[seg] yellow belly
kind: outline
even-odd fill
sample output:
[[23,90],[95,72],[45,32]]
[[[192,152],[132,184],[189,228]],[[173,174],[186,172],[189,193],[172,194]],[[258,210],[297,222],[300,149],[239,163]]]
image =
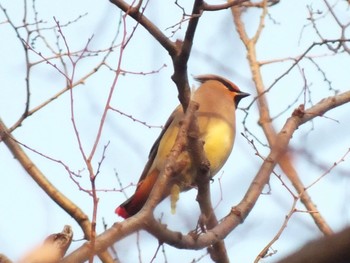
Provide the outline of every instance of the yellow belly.
[[[204,150],[210,163],[210,168],[211,176],[213,176],[219,171],[226,161],[231,152],[235,135],[232,127],[223,119],[212,117],[208,117],[206,114],[198,116],[198,120],[200,132],[200,139],[204,141]],[[153,166],[158,168],[160,170],[164,167],[164,163],[166,158],[174,144],[179,128],[179,124],[174,121],[165,133],[159,145],[157,155],[153,164]],[[183,170],[188,172],[193,171],[190,160],[188,160],[189,165],[190,166]],[[187,153],[181,154],[180,159],[190,159]],[[193,177],[193,175],[187,175],[183,174],[184,178]]]
[[224,121],[215,119],[208,123],[207,131],[204,135],[203,140],[205,141],[204,148],[207,157],[210,163],[211,176],[214,176],[222,167],[226,161],[232,150],[234,136],[234,132],[232,128]]
[[[198,115],[198,119],[200,134],[200,139],[204,141],[204,150],[210,163],[210,176],[214,176],[222,167],[226,161],[232,150],[235,133],[233,127],[229,125],[227,121],[211,114],[204,114],[202,113]],[[181,173],[174,177],[175,180],[171,187],[166,195],[170,194],[171,208],[172,213],[175,213],[176,203],[179,197],[179,193],[190,189],[194,187],[195,173],[197,169],[192,165],[191,158],[188,152],[184,151],[180,155],[177,160],[182,167]],[[156,156],[151,169],[156,168],[160,171],[164,168],[165,161],[175,142],[179,129],[179,122],[180,118],[177,118],[168,128],[160,142]]]

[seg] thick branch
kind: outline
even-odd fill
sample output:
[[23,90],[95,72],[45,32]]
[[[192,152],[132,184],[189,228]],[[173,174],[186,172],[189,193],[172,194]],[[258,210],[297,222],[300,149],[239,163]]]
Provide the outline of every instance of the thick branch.
[[[198,189],[197,200],[199,204],[201,212],[200,223],[204,227],[203,231],[209,230],[215,227],[218,223],[214,210],[212,206],[210,188],[210,181],[211,177],[210,172],[210,164],[205,154],[203,145],[203,141],[199,140],[200,131],[199,130],[198,120],[194,116],[191,121],[190,125],[191,124],[188,136],[188,143],[193,166],[198,168],[197,169],[195,181]],[[221,240],[208,247],[208,251],[212,259],[216,262],[229,262],[224,240]]]
[[161,172],[159,177],[155,185],[152,190],[150,195],[146,203],[143,207],[139,214],[149,214],[153,213],[154,209],[160,202],[164,198],[164,193],[169,187],[169,183],[172,177],[177,175],[180,171],[179,170],[182,165],[177,162],[178,158],[182,152],[186,150],[187,141],[188,133],[194,118],[195,118],[195,112],[198,108],[198,104],[192,101],[189,106],[181,123],[174,145],[171,150],[166,160],[165,164],[165,168]]
[[295,263],[306,262],[329,263],[329,262],[336,263],[341,263],[350,262],[350,227],[338,233],[330,236],[324,237],[318,240],[312,242],[306,245],[298,251],[287,257],[278,262],[280,263]]
[[[201,249],[212,245],[212,244],[224,239],[228,234],[246,218],[254,206],[264,187],[269,180],[270,175],[278,161],[288,147],[289,142],[293,134],[298,127],[308,121],[334,108],[350,102],[350,91],[323,100],[301,114],[294,114],[289,118],[284,126],[277,136],[275,147],[272,148],[270,153],[263,163],[242,201],[235,207],[231,211],[218,225],[204,233],[194,237],[190,234],[185,235],[180,232],[175,232],[170,230],[164,225],[160,224],[157,220],[152,217],[147,218],[147,224],[140,219],[144,219],[140,213],[128,219],[121,223],[115,223],[112,227],[96,238],[96,252],[102,251],[110,246],[117,241],[137,230],[143,228],[155,236],[161,241],[178,248],[195,249]],[[89,243],[85,243],[82,247],[78,249],[62,262],[82,262],[88,258],[83,256],[89,254]],[[154,197],[156,190],[151,193],[152,196],[148,202],[149,209],[153,209],[155,205],[150,203],[158,201]],[[160,182],[166,180],[163,175],[157,181],[155,188],[159,187]]]
[[281,131],[277,134],[275,146],[271,149],[270,153],[263,163],[242,201],[237,206],[233,208],[230,214],[226,217],[215,227],[207,232],[195,238],[191,235],[183,235],[182,233],[170,231],[164,226],[152,224],[148,231],[165,242],[179,248],[194,249],[200,249],[225,238],[230,232],[246,218],[254,206],[262,191],[265,185],[268,183],[270,175],[281,157],[288,148],[289,141],[292,137],[293,133],[297,130],[299,126],[312,119],[318,116],[322,116],[326,112],[334,108],[350,102],[350,91],[323,100],[303,113],[302,115],[296,114],[289,118]]

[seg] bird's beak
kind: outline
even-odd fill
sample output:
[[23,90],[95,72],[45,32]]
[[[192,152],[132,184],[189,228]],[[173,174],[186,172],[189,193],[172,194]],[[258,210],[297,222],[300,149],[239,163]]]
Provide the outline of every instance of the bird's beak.
[[240,97],[238,98],[241,99],[245,97],[250,96],[250,94],[249,93],[241,92],[236,95],[236,96]]
[[241,92],[240,92],[236,94],[234,98],[234,100],[236,108],[237,108],[239,103],[241,99],[250,95],[249,93]]

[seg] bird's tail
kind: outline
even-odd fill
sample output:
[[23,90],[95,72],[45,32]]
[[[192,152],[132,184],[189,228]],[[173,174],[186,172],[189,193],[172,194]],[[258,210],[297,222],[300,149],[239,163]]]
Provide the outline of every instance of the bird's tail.
[[[132,216],[131,212],[132,212],[130,208],[129,209],[131,202],[132,204],[133,196],[127,200],[119,206],[116,208],[115,213],[120,216],[124,218],[125,219],[130,217],[131,216]],[[134,209],[136,211],[135,213],[139,212]]]
[[116,214],[126,219],[134,215],[140,211],[146,202],[153,187],[158,177],[159,172],[157,169],[153,169],[142,181],[140,181],[134,194],[134,195],[117,207],[115,211]]

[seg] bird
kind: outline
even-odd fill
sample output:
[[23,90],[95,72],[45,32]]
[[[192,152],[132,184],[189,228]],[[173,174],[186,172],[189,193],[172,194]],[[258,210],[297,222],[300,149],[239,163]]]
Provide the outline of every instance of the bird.
[[[236,120],[235,112],[241,99],[250,95],[250,94],[243,92],[233,83],[227,79],[217,75],[207,74],[194,77],[201,85],[191,95],[191,99],[199,104],[199,107],[195,114],[197,118],[199,131],[199,139],[203,141],[203,148],[206,156],[210,164],[209,169],[211,178],[220,170],[227,160],[233,148],[235,137]],[[184,112],[181,103],[172,113],[150,151],[148,160],[139,180],[134,194],[128,199],[116,208],[115,213],[125,219],[130,217],[138,213],[146,202],[151,191],[157,179],[165,165],[165,161],[173,146],[182,120],[184,116]],[[194,187],[194,179],[195,167],[193,167],[189,153],[185,151],[178,156],[185,164],[179,175],[181,179],[179,185],[177,185],[178,192],[182,191],[186,191]],[[164,194],[163,200],[170,194],[171,189]]]

